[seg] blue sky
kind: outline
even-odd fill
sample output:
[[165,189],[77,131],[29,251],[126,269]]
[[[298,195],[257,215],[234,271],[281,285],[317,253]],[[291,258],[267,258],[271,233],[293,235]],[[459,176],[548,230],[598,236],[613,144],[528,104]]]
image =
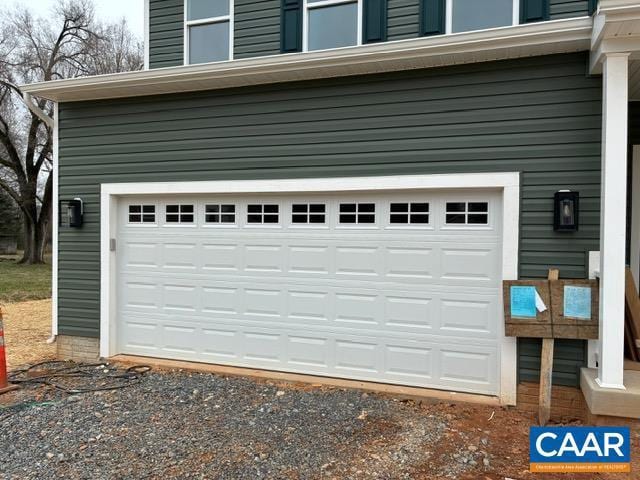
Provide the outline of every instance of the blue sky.
[[[93,0],[95,5],[97,18],[106,21],[116,21],[124,17],[127,19],[130,29],[142,40],[144,32],[144,0]],[[60,1],[58,0],[8,0],[8,6],[18,5],[22,5],[32,9],[35,13],[39,13],[45,16],[50,10],[54,6]],[[4,3],[5,0],[0,3]]]

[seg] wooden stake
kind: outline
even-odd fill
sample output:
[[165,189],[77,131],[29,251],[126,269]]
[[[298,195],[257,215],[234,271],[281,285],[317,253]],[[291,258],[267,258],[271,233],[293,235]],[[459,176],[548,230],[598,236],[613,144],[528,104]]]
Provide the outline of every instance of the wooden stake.
[[[550,418],[551,404],[552,382],[554,347],[554,338],[543,338],[542,345],[540,379],[539,404],[539,410],[538,414],[539,424],[542,426],[546,425]],[[548,280],[559,280],[559,269],[550,269],[548,275]]]

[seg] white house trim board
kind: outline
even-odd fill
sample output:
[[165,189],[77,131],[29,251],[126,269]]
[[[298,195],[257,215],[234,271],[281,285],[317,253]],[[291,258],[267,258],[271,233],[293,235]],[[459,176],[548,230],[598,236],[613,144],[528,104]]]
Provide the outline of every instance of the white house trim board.
[[[110,250],[111,239],[117,239],[117,219],[118,197],[124,195],[166,195],[166,191],[172,194],[277,193],[312,192],[342,192],[438,189],[498,189],[503,191],[503,229],[502,276],[504,280],[517,279],[518,273],[519,209],[520,183],[519,172],[499,173],[364,177],[308,179],[253,180],[158,183],[126,183],[101,185],[101,270],[100,356],[109,357],[119,353],[115,350],[116,326],[116,253]],[[504,322],[501,321],[500,376],[500,399],[503,404],[516,405],[517,366],[516,339],[504,336]]]
[[626,240],[627,169],[628,93],[628,54],[611,54],[605,56],[603,64],[603,98],[602,163],[600,236],[601,265],[600,270],[600,355],[597,382],[601,387],[624,389],[623,376],[624,365],[623,350],[624,343]]
[[53,141],[53,164],[51,173],[52,177],[52,287],[51,336],[48,342],[53,342],[58,334],[58,269],[59,261],[58,256],[59,246],[59,174],[59,105],[54,102],[53,111],[54,118]]

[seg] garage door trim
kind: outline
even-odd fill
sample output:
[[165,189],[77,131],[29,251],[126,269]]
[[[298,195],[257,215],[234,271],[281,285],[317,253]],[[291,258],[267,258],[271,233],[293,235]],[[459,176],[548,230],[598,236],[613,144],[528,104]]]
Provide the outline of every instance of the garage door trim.
[[[120,196],[133,195],[260,193],[276,193],[397,191],[457,189],[498,189],[502,191],[503,224],[502,229],[502,280],[517,279],[518,270],[519,209],[520,187],[519,172],[503,172],[497,173],[360,177],[309,179],[244,180],[170,183],[164,182],[101,184],[101,270],[100,353],[103,358],[118,354],[116,342],[117,310],[117,273],[116,250],[118,206]],[[503,321],[499,318],[500,354],[500,399],[503,404],[514,405],[516,400],[516,382],[517,360],[515,339],[504,336]]]

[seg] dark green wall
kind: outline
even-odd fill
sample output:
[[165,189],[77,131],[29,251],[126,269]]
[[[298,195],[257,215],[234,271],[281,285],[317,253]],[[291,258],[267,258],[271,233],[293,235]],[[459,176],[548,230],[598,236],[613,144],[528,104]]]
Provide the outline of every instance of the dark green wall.
[[[235,0],[234,58],[238,59],[280,54],[280,0]],[[150,68],[156,68],[183,65],[184,0],[150,0]],[[387,39],[391,41],[419,37],[419,0],[388,0],[387,19]],[[550,0],[550,20],[587,15],[588,0]]]
[[[522,277],[545,277],[550,266],[560,267],[563,277],[586,277],[587,251],[599,249],[601,79],[585,76],[588,55],[581,53],[378,75],[143,98],[62,104],[60,108],[60,198],[82,197],[86,203],[86,225],[80,230],[60,230],[59,333],[98,336],[99,320],[99,183],[411,174],[521,171],[520,273]],[[552,227],[553,192],[565,188],[581,192],[581,229],[575,234],[554,234]]]
[[588,15],[588,6],[589,0],[550,0],[549,11],[551,20],[583,16]]
[[157,68],[182,65],[184,52],[183,40],[184,32],[184,0],[149,0],[150,7],[149,28],[149,68]]

